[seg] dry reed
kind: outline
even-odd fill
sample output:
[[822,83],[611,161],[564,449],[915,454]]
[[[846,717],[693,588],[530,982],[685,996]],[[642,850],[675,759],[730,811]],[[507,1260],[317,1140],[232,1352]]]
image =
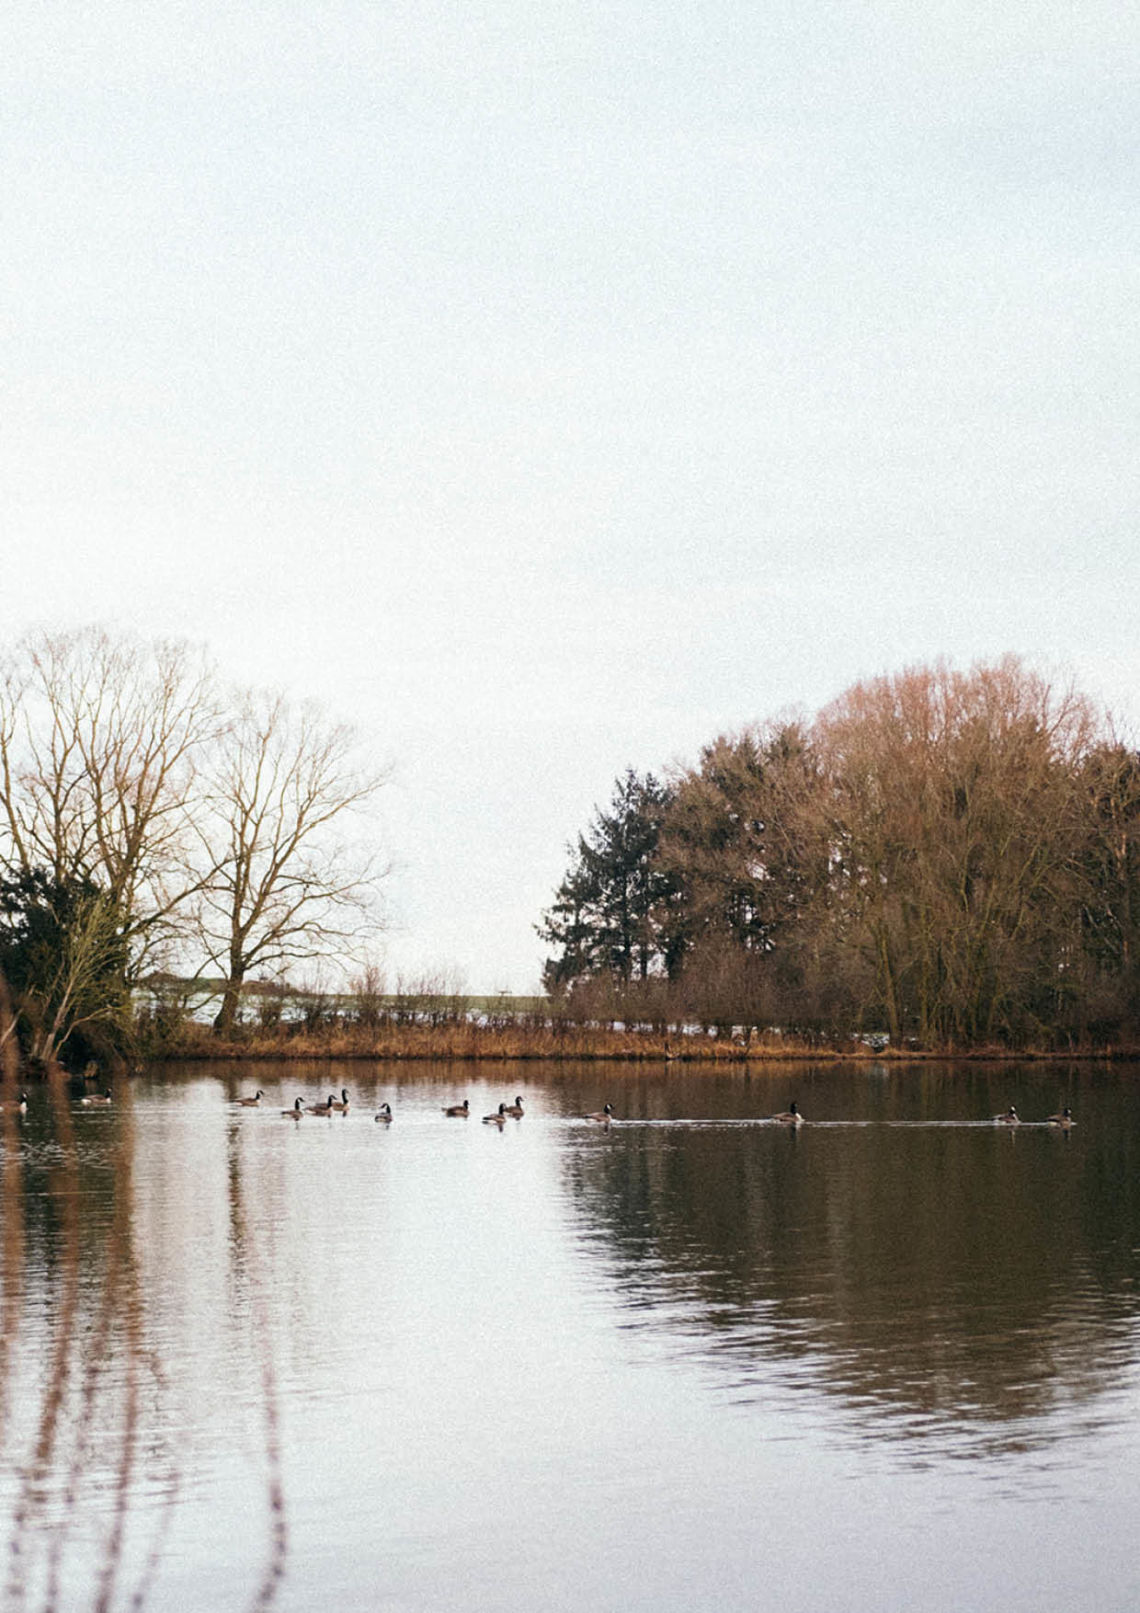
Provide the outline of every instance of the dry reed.
[[216,1036],[208,1026],[190,1024],[162,1048],[161,1059],[297,1061],[319,1059],[394,1061],[440,1060],[673,1062],[709,1066],[748,1062],[837,1060],[865,1062],[929,1061],[950,1058],[975,1061],[1098,1058],[1120,1059],[1140,1057],[1140,1049],[1124,1047],[1070,1049],[987,1046],[962,1049],[878,1048],[855,1038],[833,1041],[768,1032],[743,1039],[692,1033],[679,1036],[646,1029],[620,1029],[552,1023],[488,1025],[458,1020],[437,1025],[391,1024],[372,1027],[339,1020],[314,1027],[243,1028],[229,1037]]

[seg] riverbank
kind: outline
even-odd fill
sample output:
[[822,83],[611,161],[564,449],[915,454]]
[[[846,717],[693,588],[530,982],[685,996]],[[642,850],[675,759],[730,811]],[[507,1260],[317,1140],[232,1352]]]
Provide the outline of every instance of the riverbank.
[[541,1025],[493,1025],[453,1022],[440,1025],[393,1025],[374,1027],[338,1024],[313,1028],[293,1027],[271,1030],[242,1030],[229,1037],[220,1037],[204,1026],[193,1025],[149,1056],[155,1059],[206,1060],[464,1060],[677,1062],[716,1065],[771,1061],[818,1061],[884,1062],[956,1059],[975,1061],[1020,1061],[1044,1059],[1098,1060],[1137,1059],[1140,1049],[1120,1047],[1069,1049],[1012,1049],[994,1045],[967,1050],[951,1049],[926,1050],[882,1048],[854,1039],[839,1043],[801,1039],[769,1032],[746,1040],[700,1034],[664,1035],[657,1031]]

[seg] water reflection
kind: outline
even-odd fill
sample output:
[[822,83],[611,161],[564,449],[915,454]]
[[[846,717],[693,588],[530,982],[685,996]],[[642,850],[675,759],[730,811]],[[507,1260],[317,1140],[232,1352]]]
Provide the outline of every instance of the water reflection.
[[[161,1310],[161,1289],[171,1278],[140,1257],[136,1114],[129,1084],[120,1082],[110,1108],[87,1111],[75,1105],[62,1072],[54,1067],[36,1087],[25,1114],[8,1103],[18,1075],[13,1055],[5,1054],[3,1087],[3,1356],[0,1360],[3,1474],[0,1514],[6,1521],[3,1604],[10,1609],[143,1608],[150,1602],[183,1497],[188,1425],[170,1367],[177,1354],[147,1305]],[[268,1609],[282,1574],[286,1543],[271,1329],[256,1325],[252,1331],[265,1423],[267,1508],[270,1518],[268,1561],[247,1605]],[[228,1201],[235,1246],[245,1243],[242,1172],[234,1163]]]
[[[1071,1135],[1028,1126],[1019,1133],[975,1123],[984,1101],[960,1079],[937,1124],[923,1117],[924,1103],[944,1088],[937,1076],[917,1092],[858,1090],[821,1072],[813,1080],[816,1114],[852,1113],[856,1123],[825,1122],[798,1132],[714,1117],[720,1099],[694,1082],[629,1093],[625,1111],[635,1122],[615,1125],[602,1145],[582,1146],[566,1156],[567,1182],[580,1214],[612,1250],[611,1271],[633,1326],[686,1339],[691,1357],[705,1361],[728,1393],[744,1402],[808,1385],[840,1400],[848,1432],[917,1442],[911,1456],[971,1455],[1050,1442],[1118,1416],[1117,1389],[1137,1360],[1136,1262],[1140,1228],[1132,1147],[1137,1122],[1126,1089],[1113,1095],[1119,1126],[1099,1103],[1102,1124]],[[669,1124],[669,1110],[704,1120]],[[752,1104],[758,1120],[770,1099]]]
[[19,1068],[12,1015],[6,981],[0,976],[0,1191],[0,1372],[0,1451],[4,1446],[8,1423],[10,1360],[23,1303],[24,1240],[22,1167],[17,1109]]
[[248,1251],[251,1242],[247,1217],[242,1156],[242,1138],[237,1116],[231,1116],[227,1124],[226,1146],[231,1290],[230,1312],[239,1311],[247,1304],[251,1318],[252,1371],[263,1388],[267,1500],[269,1519],[269,1554],[265,1572],[250,1606],[259,1612],[271,1606],[285,1570],[288,1542],[282,1460],[279,1402],[272,1322],[263,1284],[251,1273]]
[[[47,1609],[74,1604],[74,1589],[66,1589],[69,1552],[81,1559],[94,1608],[107,1608],[114,1599],[122,1561],[130,1492],[145,1443],[142,1402],[145,1385],[161,1385],[161,1365],[145,1350],[132,1220],[134,1136],[129,1094],[123,1092],[110,1126],[102,1126],[99,1148],[91,1151],[77,1136],[63,1073],[53,1067],[16,1132],[5,1110],[4,1170],[5,1338],[9,1351],[3,1379],[9,1399],[4,1452],[13,1469],[4,1588],[7,1605],[20,1608],[30,1599]],[[170,1485],[173,1456],[160,1448],[148,1452],[149,1465]],[[158,1547],[146,1553],[132,1601],[141,1606]]]
[[[597,1067],[343,1066],[169,1069],[137,1078],[106,1111],[76,1108],[56,1077],[33,1092],[27,1115],[2,1111],[4,1431],[0,1510],[7,1532],[0,1585],[11,1608],[154,1607],[412,1610],[471,1605],[513,1613],[617,1605],[630,1608],[752,1607],[759,1571],[781,1608],[910,1606],[884,1578],[883,1528],[831,1530],[826,1513],[900,1509],[892,1548],[947,1504],[946,1473],[964,1474],[980,1528],[1001,1482],[1018,1508],[1040,1472],[1082,1459],[1081,1482],[1105,1463],[1117,1521],[1133,1501],[1136,1440],[1122,1398],[1137,1381],[1137,1095],[1117,1073],[1063,1069],[705,1072]],[[815,1505],[823,1550],[859,1593],[821,1604],[802,1518]],[[476,1117],[522,1092],[526,1116],[502,1129],[442,1118],[440,1108],[468,1096]],[[1073,1105],[1076,1132],[985,1125],[1012,1100],[1028,1118]],[[347,1086],[349,1114],[284,1124],[280,1108]],[[948,1547],[941,1607],[984,1607]],[[765,1122],[795,1098],[809,1119],[800,1132]],[[873,1501],[853,1499],[851,1477],[884,1479]],[[620,1118],[609,1128],[582,1121],[610,1100]],[[267,1091],[261,1109],[238,1109],[232,1100],[257,1086]],[[740,1495],[765,1498],[762,1535]],[[1039,1610],[1075,1605],[1062,1586]],[[391,1128],[372,1122],[381,1101],[393,1104]],[[1026,1568],[1006,1553],[1005,1589]]]

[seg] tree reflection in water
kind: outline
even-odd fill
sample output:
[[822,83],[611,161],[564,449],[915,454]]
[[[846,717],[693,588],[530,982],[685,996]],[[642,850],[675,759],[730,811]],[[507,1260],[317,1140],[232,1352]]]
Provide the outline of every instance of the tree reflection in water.
[[740,1403],[808,1385],[828,1397],[848,1436],[901,1441],[919,1463],[934,1455],[969,1456],[1041,1445],[1120,1416],[1115,1392],[1136,1365],[1135,1247],[1140,1246],[1140,1211],[1129,1161],[1120,1156],[1133,1129],[1124,1111],[1119,1125],[1098,1134],[1090,1123],[1075,1140],[1040,1127],[1019,1136],[979,1126],[820,1126],[797,1135],[765,1126],[639,1124],[615,1127],[604,1143],[590,1138],[566,1157],[567,1183],[596,1247],[607,1248],[625,1323],[669,1352],[702,1362]]
[[0,1249],[0,1273],[3,1285],[0,1297],[0,1450],[4,1449],[7,1427],[9,1400],[9,1361],[23,1302],[24,1225],[23,1220],[22,1172],[19,1144],[19,1127],[14,1106],[18,1090],[19,1066],[6,982],[0,977],[0,1158],[4,1170],[0,1182],[0,1214],[2,1220],[2,1245]]
[[[3,1218],[0,1366],[0,1456],[10,1496],[2,1582],[5,1608],[36,1606],[50,1613],[85,1605],[100,1613],[118,1605],[140,1613],[151,1599],[180,1497],[182,1475],[163,1359],[147,1341],[146,1310],[133,1231],[136,1133],[129,1084],[120,1082],[96,1152],[78,1144],[65,1074],[56,1066],[45,1072],[46,1115],[37,1103],[34,1121],[15,1110],[21,1078],[6,996],[0,981],[0,1044],[3,1108],[0,1112],[0,1212]],[[262,1324],[256,1290],[251,1297],[252,1330],[264,1397],[268,1558],[249,1605],[260,1612],[272,1606],[283,1574],[287,1545],[271,1330]],[[241,1174],[235,1160],[230,1173],[230,1219],[238,1248],[246,1236]],[[152,1498],[144,1508],[131,1505],[145,1490]]]
[[[264,1392],[264,1412],[267,1470],[266,1474],[267,1500],[270,1523],[270,1554],[265,1574],[251,1604],[258,1613],[271,1606],[284,1573],[288,1545],[281,1453],[279,1407],[271,1329],[264,1311],[263,1290],[255,1282],[252,1286],[253,1336]],[[237,1127],[230,1125],[227,1154],[231,1245],[235,1252],[246,1247],[248,1233]]]

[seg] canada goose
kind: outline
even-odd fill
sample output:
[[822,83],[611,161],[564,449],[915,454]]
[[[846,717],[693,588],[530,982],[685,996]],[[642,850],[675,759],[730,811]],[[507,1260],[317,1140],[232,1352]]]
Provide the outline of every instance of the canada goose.
[[804,1118],[798,1109],[797,1103],[794,1099],[790,1104],[788,1110],[769,1117],[775,1122],[780,1124],[798,1127],[804,1124]]
[[501,1107],[504,1114],[509,1117],[519,1119],[524,1118],[523,1101],[521,1096],[516,1096],[515,1103],[499,1107]]
[[20,1113],[25,1113],[27,1109],[27,1096],[26,1092],[21,1092],[20,1097],[16,1100],[0,1104],[0,1109]]
[[444,1107],[442,1112],[447,1116],[465,1118],[469,1117],[469,1101],[466,1097],[461,1104]]
[[331,1095],[329,1100],[330,1108],[339,1112],[346,1112],[349,1107],[349,1097],[347,1089],[341,1089],[341,1102],[334,1101]]
[[236,1100],[239,1106],[250,1107],[254,1107],[259,1106],[260,1101],[264,1094],[262,1089],[258,1089],[254,1095],[240,1098]]
[[376,1122],[387,1124],[391,1123],[393,1118],[390,1105],[385,1102],[375,1116]]
[[497,1112],[483,1116],[483,1123],[496,1124],[501,1128],[504,1124],[506,1116],[506,1107],[504,1103],[500,1103]]
[[608,1125],[612,1117],[613,1113],[612,1105],[607,1101],[602,1111],[595,1112],[587,1114],[584,1118],[589,1121],[600,1123]]
[[1070,1107],[1065,1106],[1060,1113],[1048,1116],[1048,1124],[1067,1130],[1077,1123],[1073,1120]]
[[294,1106],[290,1109],[281,1112],[283,1117],[299,1121],[303,1116],[304,1111],[302,1098],[298,1097],[295,1101]]
[[307,1106],[309,1114],[324,1116],[330,1116],[336,1106],[335,1094],[330,1094],[326,1102]]
[[80,1106],[109,1106],[112,1102],[112,1094],[109,1088],[101,1094],[89,1094],[79,1099]]
[[1008,1110],[1004,1113],[993,1117],[994,1124],[1002,1124],[1012,1126],[1016,1126],[1021,1123],[1015,1107],[1011,1104]]

